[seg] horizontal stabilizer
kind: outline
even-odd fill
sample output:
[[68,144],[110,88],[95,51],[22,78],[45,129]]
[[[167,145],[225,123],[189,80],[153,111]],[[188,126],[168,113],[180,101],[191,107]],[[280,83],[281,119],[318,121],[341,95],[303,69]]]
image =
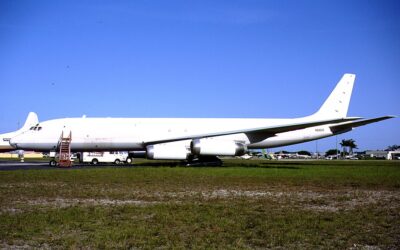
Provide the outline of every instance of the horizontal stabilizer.
[[338,124],[337,124],[330,126],[331,131],[334,133],[339,133],[348,131],[352,129],[353,128],[366,125],[368,124],[377,122],[388,119],[395,118],[395,116],[382,116],[384,117],[380,117],[368,119],[359,120],[355,121],[351,121]]

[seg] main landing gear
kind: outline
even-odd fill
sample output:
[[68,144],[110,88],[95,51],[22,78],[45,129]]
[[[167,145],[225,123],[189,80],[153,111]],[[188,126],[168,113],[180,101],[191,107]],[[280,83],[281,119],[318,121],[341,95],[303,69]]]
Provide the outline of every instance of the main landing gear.
[[220,159],[216,156],[203,156],[195,158],[192,159],[188,159],[186,166],[222,166],[223,164],[222,160]]

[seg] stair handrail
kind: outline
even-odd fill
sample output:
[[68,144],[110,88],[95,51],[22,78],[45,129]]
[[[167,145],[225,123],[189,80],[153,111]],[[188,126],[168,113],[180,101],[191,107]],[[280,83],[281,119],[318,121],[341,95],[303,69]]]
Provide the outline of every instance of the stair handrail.
[[61,149],[60,148],[62,142],[63,136],[64,131],[63,130],[58,141],[57,148],[57,149]]

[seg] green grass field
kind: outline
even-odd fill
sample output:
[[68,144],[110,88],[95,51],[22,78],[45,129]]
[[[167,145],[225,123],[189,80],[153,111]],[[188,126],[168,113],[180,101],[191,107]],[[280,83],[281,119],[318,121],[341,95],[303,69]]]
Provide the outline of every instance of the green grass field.
[[109,167],[81,169],[61,169],[0,171],[0,248],[24,247],[33,248],[137,248],[145,249],[162,248],[233,248],[242,249],[265,248],[308,248],[395,249],[400,247],[400,162],[392,161],[294,161],[224,160],[224,167],[182,167],[170,162],[164,164],[145,161],[137,162],[133,167]]

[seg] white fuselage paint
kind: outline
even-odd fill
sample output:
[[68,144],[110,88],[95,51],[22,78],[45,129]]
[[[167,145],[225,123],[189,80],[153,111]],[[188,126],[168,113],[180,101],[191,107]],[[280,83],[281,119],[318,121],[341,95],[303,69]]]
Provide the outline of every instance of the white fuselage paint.
[[[206,119],[198,118],[189,119],[185,118],[70,118],[50,120],[40,123],[41,130],[29,130],[25,132],[17,137],[17,148],[31,149],[38,151],[49,151],[56,150],[62,131],[65,134],[72,132],[71,151],[80,151],[145,150],[146,142],[165,139],[189,136],[208,133],[215,133],[261,127],[284,125],[303,122],[310,120],[308,116],[303,118],[289,119],[244,119],[226,118],[222,119],[216,118],[210,118]],[[259,141],[250,141],[246,134],[242,133],[214,137],[210,138],[240,142],[246,144],[249,149],[256,148],[264,148],[275,147],[299,143],[333,135],[328,125],[314,127],[276,134],[275,136]],[[189,148],[191,139],[168,143],[183,143]]]
[[[243,152],[246,148],[251,149],[275,147],[300,143],[330,136],[349,131],[356,127],[383,120],[393,118],[393,116],[380,117],[352,122],[355,118],[347,117],[347,113],[355,79],[355,74],[344,74],[334,89],[316,113],[306,117],[290,119],[230,119],[175,118],[70,118],[50,120],[38,124],[36,114],[31,113],[21,131],[27,131],[10,139],[10,144],[13,148],[40,151],[53,151],[58,149],[61,135],[67,135],[72,134],[71,151],[146,151],[149,158],[160,159],[185,159],[187,154],[198,155],[222,155],[237,155],[236,150]],[[29,124],[37,124],[27,130]]]

